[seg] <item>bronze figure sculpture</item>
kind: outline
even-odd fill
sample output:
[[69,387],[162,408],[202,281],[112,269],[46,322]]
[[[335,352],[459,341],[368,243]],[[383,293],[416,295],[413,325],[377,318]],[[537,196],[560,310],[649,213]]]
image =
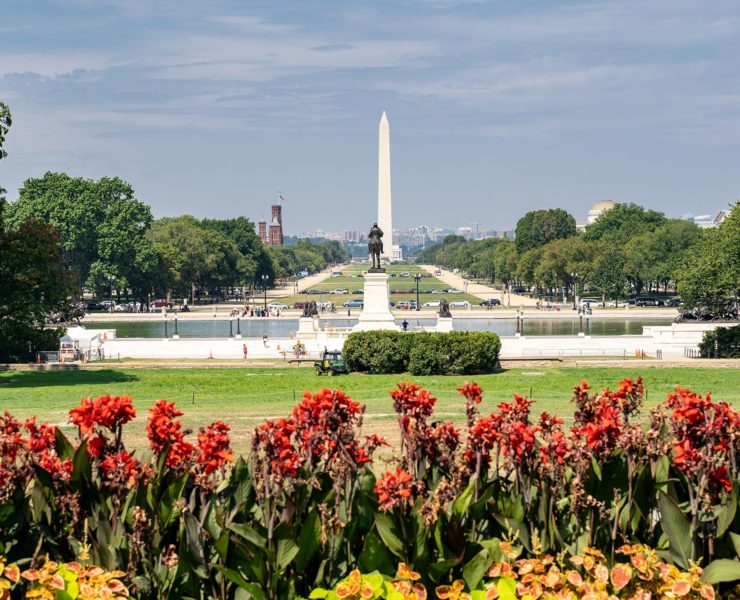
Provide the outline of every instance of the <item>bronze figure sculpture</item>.
[[370,272],[386,272],[381,267],[381,256],[383,252],[383,241],[382,243],[383,232],[375,222],[368,235],[368,248],[373,264],[369,271]]
[[447,300],[441,299],[439,307],[439,312],[438,314],[440,318],[451,318],[452,316],[449,309],[449,304]]
[[318,309],[316,301],[309,301],[305,303],[303,310],[303,317],[311,317],[318,316]]

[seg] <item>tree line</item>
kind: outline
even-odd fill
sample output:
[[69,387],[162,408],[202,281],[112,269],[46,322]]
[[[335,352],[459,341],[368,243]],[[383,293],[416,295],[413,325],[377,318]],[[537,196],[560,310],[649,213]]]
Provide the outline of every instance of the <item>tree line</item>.
[[15,230],[31,219],[39,219],[53,226],[58,234],[62,266],[73,273],[78,290],[84,287],[100,298],[114,291],[144,300],[150,297],[181,297],[196,301],[199,297],[222,298],[240,290],[268,285],[302,271],[314,272],[344,259],[341,246],[335,243],[317,244],[302,241],[294,247],[266,247],[256,233],[254,223],[245,217],[225,219],[198,219],[189,215],[154,219],[150,207],[136,198],[132,186],[116,177],[93,180],[50,172],[41,177],[26,180],[20,190],[18,200],[7,207],[6,223]]
[[[318,244],[303,240],[290,247],[265,247],[256,232],[254,224],[245,217],[200,220],[191,216],[155,219],[149,206],[137,198],[131,185],[115,176],[94,180],[49,172],[39,178],[30,178],[24,182],[17,201],[9,204],[5,197],[6,191],[0,186],[0,354],[0,362],[32,361],[35,351],[57,349],[62,330],[45,327],[51,315],[72,315],[73,301],[81,299],[86,289],[99,298],[113,294],[132,296],[143,304],[157,297],[189,298],[195,302],[199,297],[222,298],[237,291],[242,292],[290,278],[301,272],[314,272],[347,258],[336,241]],[[4,146],[12,121],[10,108],[0,100],[0,160],[8,156]]]
[[666,218],[664,214],[627,202],[602,213],[582,234],[577,231],[575,219],[563,209],[530,211],[518,221],[514,240],[490,239],[467,241],[459,236],[448,236],[440,243],[424,249],[417,257],[417,261],[461,270],[470,276],[506,286],[520,285],[551,296],[564,289],[571,293],[577,284],[582,291],[617,299],[633,294],[679,290],[692,302],[706,301],[706,291],[714,285],[714,303],[721,297],[738,296],[740,236],[737,232],[738,210],[732,211],[726,221],[716,229],[706,231],[690,221]]

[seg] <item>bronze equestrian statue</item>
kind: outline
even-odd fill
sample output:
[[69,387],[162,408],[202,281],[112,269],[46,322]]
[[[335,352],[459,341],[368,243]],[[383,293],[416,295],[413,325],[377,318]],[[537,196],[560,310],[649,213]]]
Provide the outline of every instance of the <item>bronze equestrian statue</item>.
[[369,272],[385,272],[381,267],[381,256],[383,252],[383,241],[382,243],[383,232],[375,222],[368,235],[368,248],[372,261],[372,266]]
[[450,312],[449,304],[446,299],[442,299],[440,302],[438,314],[440,318],[451,318],[452,316]]
[[317,303],[314,301],[309,301],[304,304],[303,317],[313,317],[318,316],[318,312]]

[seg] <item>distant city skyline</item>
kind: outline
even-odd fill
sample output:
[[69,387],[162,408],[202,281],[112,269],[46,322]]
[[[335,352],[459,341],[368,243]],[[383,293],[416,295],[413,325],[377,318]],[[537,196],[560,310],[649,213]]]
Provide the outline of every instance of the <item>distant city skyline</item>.
[[417,0],[364,3],[330,0],[322,3],[165,0],[4,0],[0,28],[0,98],[10,106],[14,121],[5,145],[9,156],[0,163],[0,181],[12,202],[24,180],[53,170],[91,178],[118,176],[129,182],[158,217],[185,214],[215,218],[244,215],[256,221],[282,190],[287,235],[318,228],[340,232],[372,224],[377,208],[377,122],[384,109],[392,123],[393,223],[403,229],[423,219],[456,227],[480,223],[496,229],[510,227],[529,209],[563,207],[579,219],[598,200],[635,203],[677,217],[686,213],[717,213],[740,197],[740,4],[727,0],[704,3],[687,0],[586,0],[499,2],[468,0]]

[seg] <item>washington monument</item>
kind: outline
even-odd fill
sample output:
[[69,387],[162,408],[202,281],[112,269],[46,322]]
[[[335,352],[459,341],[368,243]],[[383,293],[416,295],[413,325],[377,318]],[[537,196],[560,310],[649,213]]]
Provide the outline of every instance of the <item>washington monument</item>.
[[389,260],[393,258],[393,240],[392,217],[391,188],[390,155],[389,123],[385,111],[380,118],[379,131],[378,195],[378,216],[377,223],[383,233],[383,250],[382,257]]

